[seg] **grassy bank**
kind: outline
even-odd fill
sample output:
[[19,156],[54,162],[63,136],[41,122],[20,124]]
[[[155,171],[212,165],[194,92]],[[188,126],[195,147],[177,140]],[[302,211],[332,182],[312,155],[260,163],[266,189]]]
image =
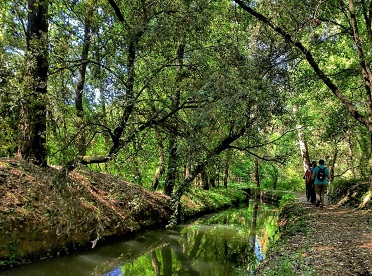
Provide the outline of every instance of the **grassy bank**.
[[[83,169],[76,169],[66,177],[62,175],[57,168],[45,168],[41,169],[19,160],[11,159],[0,159],[1,202],[0,207],[0,268],[31,261],[35,259],[64,254],[77,250],[98,245],[106,239],[117,235],[130,237],[140,231],[154,227],[165,227],[169,220],[171,213],[170,198],[159,192],[151,192],[139,186],[107,174],[93,172]],[[182,199],[182,210],[185,218],[193,217],[206,213],[231,206],[244,199],[246,195],[239,189],[217,189],[206,191],[195,189],[185,194]]]

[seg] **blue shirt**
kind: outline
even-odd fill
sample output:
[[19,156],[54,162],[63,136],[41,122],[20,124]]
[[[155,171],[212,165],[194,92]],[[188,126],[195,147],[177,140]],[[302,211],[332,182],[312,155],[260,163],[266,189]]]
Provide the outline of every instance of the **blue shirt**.
[[313,171],[315,174],[315,179],[314,184],[328,184],[328,180],[329,172],[328,168],[325,168],[325,170],[326,176],[324,180],[322,181],[317,178],[317,172],[319,171],[319,167],[324,168],[324,165],[320,165],[316,167],[313,170]]

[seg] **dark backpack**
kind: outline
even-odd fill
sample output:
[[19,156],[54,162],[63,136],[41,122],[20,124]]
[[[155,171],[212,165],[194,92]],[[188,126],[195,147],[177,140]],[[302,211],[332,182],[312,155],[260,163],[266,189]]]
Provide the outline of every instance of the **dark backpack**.
[[317,174],[317,179],[321,181],[322,181],[324,180],[326,176],[326,172],[324,166],[323,168],[319,167],[317,168],[319,168]]

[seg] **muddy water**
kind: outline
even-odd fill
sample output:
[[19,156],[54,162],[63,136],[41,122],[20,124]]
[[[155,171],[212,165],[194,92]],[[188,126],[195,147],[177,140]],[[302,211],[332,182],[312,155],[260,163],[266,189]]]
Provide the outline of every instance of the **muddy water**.
[[243,206],[208,215],[171,229],[152,230],[140,235],[131,240],[119,240],[112,244],[98,245],[90,251],[63,257],[49,259],[28,265],[23,266],[0,273],[0,275],[54,276],[97,275],[117,276],[122,275],[194,275],[250,275],[264,258],[270,242],[276,239],[277,233],[277,210],[275,206],[252,201]]

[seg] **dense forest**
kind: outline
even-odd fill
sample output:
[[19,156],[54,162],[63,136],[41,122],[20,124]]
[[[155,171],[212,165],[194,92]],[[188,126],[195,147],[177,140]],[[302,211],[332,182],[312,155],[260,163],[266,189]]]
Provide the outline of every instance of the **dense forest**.
[[152,190],[160,190],[179,199],[187,187],[193,184],[205,189],[234,182],[253,183],[259,187],[292,190],[303,188],[302,176],[305,168],[313,160],[325,159],[333,178],[360,178],[372,180],[371,166],[372,104],[371,89],[372,1],[365,0],[333,1],[288,1],[160,0],[115,1],[111,0],[84,1],[42,0],[14,1],[0,0],[0,111],[2,119],[0,125],[0,157],[19,157],[39,166],[60,166],[67,174],[79,166],[88,166],[91,170],[107,172]]

